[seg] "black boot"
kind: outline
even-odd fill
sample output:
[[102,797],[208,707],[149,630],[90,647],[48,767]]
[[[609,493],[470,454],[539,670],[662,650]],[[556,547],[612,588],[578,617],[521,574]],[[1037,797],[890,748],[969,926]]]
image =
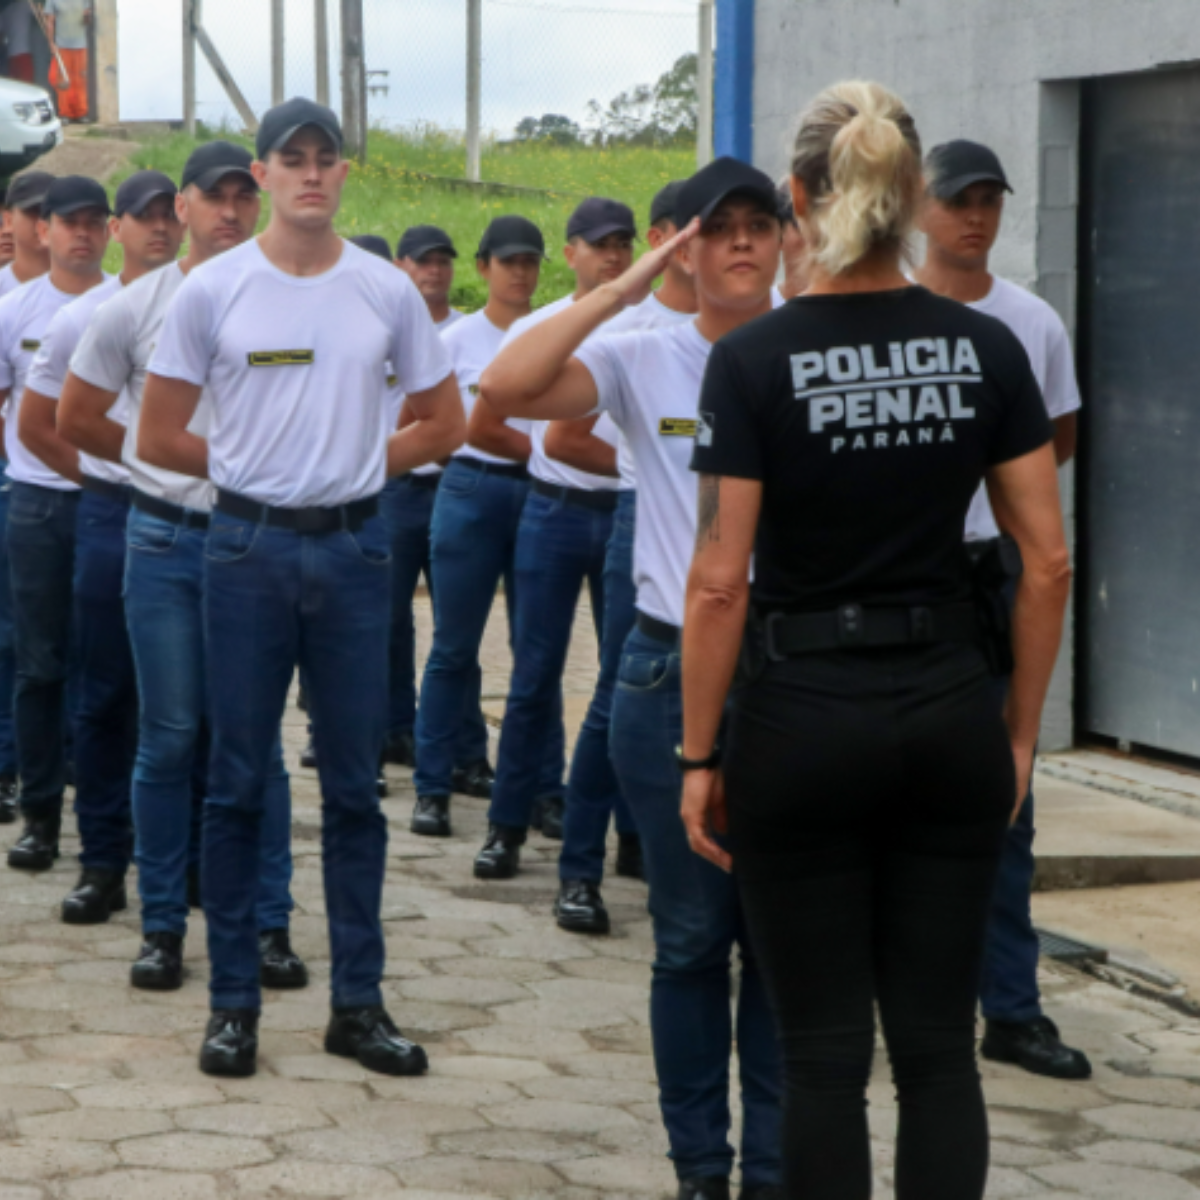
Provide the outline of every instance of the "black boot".
[[645,880],[644,862],[640,837],[636,834],[619,834],[615,870],[618,876],[632,879]]
[[355,1059],[367,1069],[390,1075],[407,1076],[424,1074],[428,1067],[427,1055],[423,1049],[403,1036],[383,1007],[372,1007],[334,1009],[325,1039],[325,1049],[328,1053]]
[[293,950],[290,944],[289,931],[285,928],[259,932],[260,980],[263,987],[280,990],[304,988],[308,982],[308,972],[305,964]]
[[558,926],[567,931],[594,934],[607,934],[610,930],[610,920],[597,883],[586,880],[563,880],[554,907],[554,913]]
[[385,761],[395,765],[416,768],[416,750],[414,734],[410,731],[404,731],[389,736],[385,745],[384,756]]
[[10,824],[16,821],[18,813],[18,790],[16,778],[11,777],[0,778],[0,824]]
[[74,889],[65,897],[61,907],[63,923],[86,925],[102,924],[108,921],[112,913],[127,909],[127,897],[124,880],[124,872],[120,873],[97,869],[84,868]]
[[1006,1022],[987,1019],[981,1047],[981,1055],[989,1060],[1017,1065],[1030,1073],[1066,1080],[1084,1080],[1092,1075],[1091,1063],[1083,1052],[1066,1046],[1061,1041],[1058,1028],[1050,1018],[1043,1016],[1027,1022]]
[[42,818],[26,818],[23,834],[9,851],[7,860],[10,868],[29,870],[48,870],[59,856],[59,838],[61,817],[55,816]]
[[739,1194],[739,1200],[785,1200],[785,1191],[782,1184],[758,1184],[756,1185],[743,1185]]
[[495,775],[490,763],[484,758],[477,762],[461,767],[455,767],[452,772],[452,792],[478,798],[491,799]]
[[730,1200],[730,1191],[729,1180],[724,1177],[698,1177],[679,1181],[677,1200]]
[[560,796],[544,797],[541,802],[542,808],[542,818],[541,831],[543,836],[549,839],[562,841],[563,837],[563,825],[565,809],[565,799]]
[[481,879],[511,879],[518,873],[520,862],[520,848],[525,840],[525,830],[513,827],[494,824],[489,824],[489,832],[485,844],[474,861],[474,875]]
[[299,763],[302,768],[307,769],[316,769],[317,765],[317,758],[314,740],[310,734],[305,746],[302,750],[299,757]]
[[414,809],[410,827],[412,832],[419,835],[431,837],[449,837],[451,833],[450,816],[450,797],[446,795],[418,796]]
[[138,989],[160,991],[177,990],[183,984],[183,937],[175,933],[161,931],[145,934],[138,958],[131,967],[130,976],[131,985]]
[[255,1074],[258,1041],[257,1034],[259,1011],[254,1009],[226,1009],[213,1011],[207,1026],[199,1062],[201,1071],[212,1076],[245,1077]]

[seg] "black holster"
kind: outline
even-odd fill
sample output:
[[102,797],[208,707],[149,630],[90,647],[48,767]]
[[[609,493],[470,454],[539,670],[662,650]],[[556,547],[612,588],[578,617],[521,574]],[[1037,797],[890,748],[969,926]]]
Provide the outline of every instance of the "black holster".
[[1023,571],[1021,553],[1016,541],[1006,534],[984,541],[966,543],[974,600],[978,614],[982,638],[981,645],[991,673],[1000,678],[1011,676],[1015,665],[1012,647],[1011,607],[1013,590]]

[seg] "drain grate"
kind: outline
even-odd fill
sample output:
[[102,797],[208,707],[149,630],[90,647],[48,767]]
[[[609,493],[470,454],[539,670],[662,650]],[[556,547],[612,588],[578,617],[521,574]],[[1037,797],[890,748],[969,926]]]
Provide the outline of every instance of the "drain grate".
[[1090,945],[1061,934],[1043,929],[1036,929],[1042,956],[1057,961],[1076,965],[1088,962],[1103,963],[1108,962],[1108,951],[1103,948]]

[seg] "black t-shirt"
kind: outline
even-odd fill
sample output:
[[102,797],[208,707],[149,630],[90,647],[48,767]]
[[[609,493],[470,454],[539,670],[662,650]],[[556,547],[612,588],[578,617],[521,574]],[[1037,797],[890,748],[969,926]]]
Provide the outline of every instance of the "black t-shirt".
[[970,593],[963,543],[964,521],[974,493],[988,467],[1025,455],[1052,440],[1052,426],[1027,356],[1017,337],[1001,322],[918,287],[882,293],[801,297],[723,338],[712,351],[701,396],[699,433],[691,467],[701,473],[761,480],[764,498],[757,536],[753,601],[758,611],[822,611],[847,602],[868,605],[937,605],[965,599]]

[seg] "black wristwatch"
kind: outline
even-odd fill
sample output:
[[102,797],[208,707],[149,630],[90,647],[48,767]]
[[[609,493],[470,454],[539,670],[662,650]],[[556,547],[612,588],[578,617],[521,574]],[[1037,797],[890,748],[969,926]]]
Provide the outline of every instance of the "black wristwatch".
[[676,746],[675,755],[678,767],[683,772],[698,770],[714,770],[720,765],[721,757],[721,748],[717,745],[706,759],[689,759],[684,755],[682,746]]

